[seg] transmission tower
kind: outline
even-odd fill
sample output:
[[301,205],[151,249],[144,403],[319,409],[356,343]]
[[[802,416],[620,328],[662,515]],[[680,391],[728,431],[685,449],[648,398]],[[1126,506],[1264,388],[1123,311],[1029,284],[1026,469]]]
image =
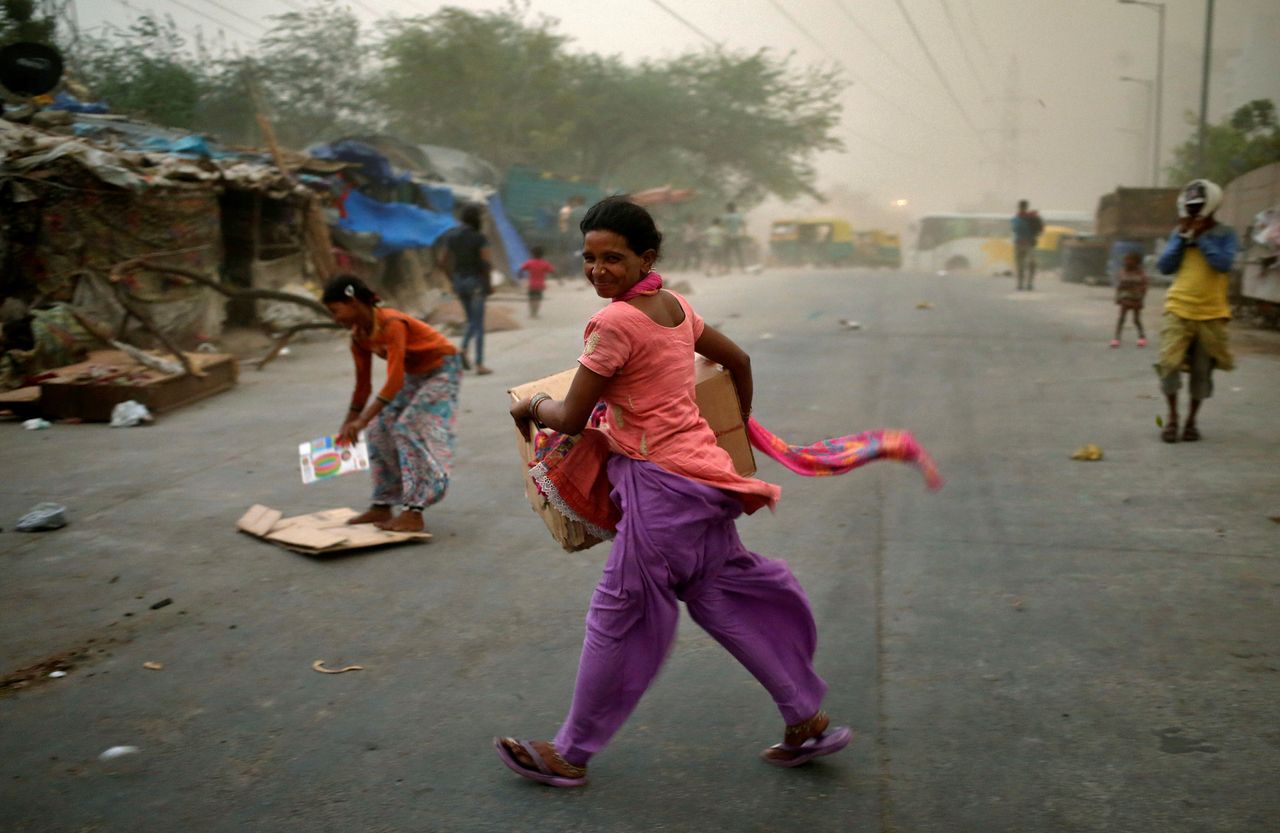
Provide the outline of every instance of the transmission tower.
[[1029,131],[1021,126],[1021,111],[1023,105],[1036,100],[1022,95],[1020,88],[1018,60],[1016,54],[1010,57],[1004,93],[1000,97],[988,100],[1000,106],[1000,127],[991,130],[997,135],[996,155],[990,161],[994,166],[999,182],[994,190],[1008,201],[1023,198],[1021,178],[1022,168],[1022,141]]

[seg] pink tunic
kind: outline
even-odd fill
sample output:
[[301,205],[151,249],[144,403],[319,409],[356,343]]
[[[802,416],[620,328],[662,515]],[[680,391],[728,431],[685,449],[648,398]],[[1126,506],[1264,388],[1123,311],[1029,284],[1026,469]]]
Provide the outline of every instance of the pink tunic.
[[748,514],[763,506],[775,507],[781,488],[757,479],[743,477],[735,471],[730,455],[717,445],[714,432],[700,414],[695,399],[695,343],[702,334],[705,324],[682,296],[672,292],[685,314],[682,323],[667,328],[627,302],[610,303],[591,318],[586,328],[580,365],[611,380],[602,397],[608,408],[605,432],[613,452],[638,460],[647,460],[670,472],[731,493],[741,499]]

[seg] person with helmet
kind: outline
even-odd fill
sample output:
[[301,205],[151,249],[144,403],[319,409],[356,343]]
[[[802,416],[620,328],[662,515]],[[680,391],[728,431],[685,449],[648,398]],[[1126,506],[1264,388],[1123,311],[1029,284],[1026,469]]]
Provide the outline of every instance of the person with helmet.
[[1179,224],[1171,233],[1156,266],[1162,274],[1174,276],[1166,295],[1161,333],[1159,361],[1154,365],[1170,409],[1160,437],[1169,444],[1179,440],[1178,392],[1181,387],[1181,371],[1189,372],[1190,408],[1180,436],[1182,442],[1202,439],[1196,421],[1202,402],[1213,395],[1212,370],[1231,371],[1235,362],[1229,349],[1227,327],[1231,314],[1228,298],[1229,273],[1240,246],[1235,231],[1213,217],[1222,200],[1222,188],[1207,179],[1195,179],[1186,186],[1178,197]]

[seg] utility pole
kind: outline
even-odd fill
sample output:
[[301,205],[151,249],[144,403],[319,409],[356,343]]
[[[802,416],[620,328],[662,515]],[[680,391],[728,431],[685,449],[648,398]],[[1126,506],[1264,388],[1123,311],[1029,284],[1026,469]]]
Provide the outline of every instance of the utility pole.
[[[1118,80],[1125,82],[1129,82],[1141,84],[1146,88],[1146,99],[1147,103],[1145,119],[1146,129],[1141,132],[1143,152],[1151,145],[1151,138],[1150,133],[1152,126],[1151,116],[1153,108],[1153,102],[1154,94],[1153,89],[1154,85],[1152,80],[1145,79],[1128,76],[1120,76]],[[1159,183],[1158,176],[1158,163],[1153,166],[1151,187],[1158,187]]]
[[1022,199],[1020,177],[1020,142],[1024,132],[1021,127],[1019,107],[1024,100],[1019,93],[1019,73],[1017,55],[1011,55],[1004,94],[995,101],[1001,104],[1001,126],[995,130],[999,137],[996,149],[996,156],[993,160],[1000,183],[999,191],[1007,200]]
[[1161,143],[1162,122],[1165,34],[1165,20],[1166,4],[1162,2],[1148,2],[1144,0],[1118,0],[1119,3],[1127,5],[1140,5],[1156,11],[1158,16],[1157,62],[1154,83],[1154,111],[1152,174],[1153,186],[1159,186],[1160,181]]
[[1208,130],[1208,106],[1211,66],[1212,32],[1215,0],[1207,0],[1203,58],[1202,80],[1197,153],[1197,166],[1199,175],[1203,175],[1206,162],[1206,149]]

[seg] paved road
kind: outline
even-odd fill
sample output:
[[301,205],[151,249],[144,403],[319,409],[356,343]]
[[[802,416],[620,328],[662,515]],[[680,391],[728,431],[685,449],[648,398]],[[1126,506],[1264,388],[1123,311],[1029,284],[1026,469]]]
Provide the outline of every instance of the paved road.
[[[298,512],[364,502],[366,484],[358,476],[304,488],[296,477],[295,442],[335,427],[349,390],[349,359],[338,342],[308,343],[263,372],[247,371],[238,390],[168,416],[145,430],[62,426],[35,434],[1,423],[0,522],[6,527],[37,498],[68,503],[72,525],[45,535],[0,534],[0,655],[5,673],[57,653],[80,655],[69,675],[0,699],[0,829],[8,831],[780,831],[1267,831],[1280,819],[1280,525],[1280,461],[1277,339],[1256,335],[1203,414],[1203,443],[1168,446],[1157,441],[1152,351],[1106,349],[1114,312],[1106,290],[1044,282],[1035,294],[1012,293],[1009,279],[836,271],[693,279],[695,305],[754,355],[758,416],[781,435],[801,441],[878,426],[910,426],[938,457],[950,482],[942,494],[926,494],[914,471],[885,463],[835,480],[801,481],[765,460],[760,473],[785,486],[781,510],[740,524],[750,547],[788,559],[808,590],[821,630],[819,669],[832,685],[828,709],[860,731],[848,752],[797,772],[770,769],[754,757],[781,729],[764,691],[686,618],[666,670],[612,746],[592,762],[592,786],[566,795],[516,780],[487,747],[494,733],[545,736],[555,730],[571,691],[585,608],[605,552],[561,554],[522,502],[503,389],[574,362],[581,325],[595,304],[586,292],[553,286],[540,326],[492,337],[493,377],[465,379],[456,483],[447,501],[429,514],[433,543],[329,561],[308,560],[234,533],[235,518],[257,501]],[[1069,452],[1088,441],[1105,448],[1103,463],[1071,462]],[[140,746],[141,753],[104,765],[97,753],[118,743]],[[317,658],[366,670],[328,677],[309,668]]]

